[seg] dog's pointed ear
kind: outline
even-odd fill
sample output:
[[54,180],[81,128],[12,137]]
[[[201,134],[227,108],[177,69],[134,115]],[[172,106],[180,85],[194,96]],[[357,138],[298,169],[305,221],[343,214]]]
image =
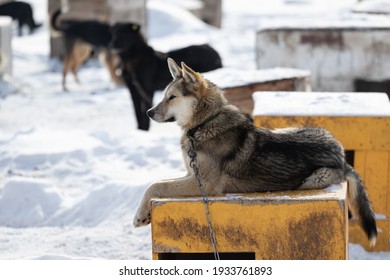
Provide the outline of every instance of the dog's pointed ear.
[[182,70],[180,68],[172,58],[168,58],[167,60],[168,64],[168,67],[171,74],[173,78],[174,79],[178,79],[182,77]]
[[185,62],[181,62],[183,76],[184,80],[188,83],[195,83],[197,80],[197,76],[198,74],[184,63]]

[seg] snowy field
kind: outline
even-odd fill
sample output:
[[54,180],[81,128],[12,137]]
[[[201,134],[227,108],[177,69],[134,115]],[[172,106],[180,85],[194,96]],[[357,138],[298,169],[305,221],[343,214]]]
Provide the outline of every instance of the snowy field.
[[[174,124],[152,124],[149,132],[136,130],[135,117],[127,88],[116,87],[109,79],[107,70],[97,61],[88,62],[79,72],[81,86],[75,83],[72,76],[68,74],[68,92],[61,91],[61,62],[49,59],[49,39],[47,29],[47,0],[32,0],[37,21],[44,21],[44,26],[32,35],[13,38],[13,76],[20,90],[14,91],[2,82],[0,86],[0,259],[151,259],[151,243],[150,226],[138,229],[133,228],[132,219],[143,192],[152,181],[164,178],[180,176],[184,173],[179,144],[180,129]],[[206,25],[181,8],[170,5],[172,1],[148,0],[148,27],[149,41],[156,49],[164,51],[194,43],[208,42],[220,52],[225,66],[240,69],[255,69],[255,31],[260,19],[264,17],[315,16],[327,12],[347,10],[354,1],[325,1],[326,7],[321,6],[319,1],[293,1],[223,0],[223,26],[221,30]],[[350,244],[350,259],[390,259],[390,253],[367,253],[358,245]],[[155,95],[155,103],[162,97],[160,92]]]

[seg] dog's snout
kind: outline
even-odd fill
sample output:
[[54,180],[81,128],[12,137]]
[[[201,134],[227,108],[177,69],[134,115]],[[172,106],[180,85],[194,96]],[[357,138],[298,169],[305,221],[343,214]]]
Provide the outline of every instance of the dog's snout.
[[152,108],[153,109],[149,109],[147,112],[147,116],[152,119],[153,119],[153,118],[155,114],[155,110]]

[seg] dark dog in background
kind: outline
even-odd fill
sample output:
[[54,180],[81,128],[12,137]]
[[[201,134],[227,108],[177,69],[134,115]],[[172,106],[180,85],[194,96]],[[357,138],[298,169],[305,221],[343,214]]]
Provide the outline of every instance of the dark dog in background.
[[185,61],[194,69],[199,72],[206,72],[222,67],[221,59],[218,53],[213,48],[206,44],[202,45],[194,45],[165,53],[154,50],[151,46],[149,46],[140,31],[140,25],[132,23],[117,23],[112,28],[112,49],[119,54],[121,61],[121,74],[124,81],[130,92],[133,102],[139,129],[148,130],[150,121],[146,114],[147,110],[152,107],[153,96],[155,91],[164,89],[171,80],[171,76],[166,66],[167,57],[170,57],[178,62]]
[[22,34],[22,29],[24,25],[28,25],[31,34],[34,30],[43,25],[35,22],[33,16],[33,10],[30,4],[25,2],[17,1],[9,2],[0,4],[0,16],[10,16],[14,20],[18,20],[18,35],[21,36]]
[[121,80],[115,73],[115,62],[114,64],[115,57],[110,51],[109,46],[111,39],[110,25],[95,20],[77,21],[69,21],[62,25],[57,25],[57,18],[61,15],[61,10],[57,10],[51,17],[51,25],[54,30],[64,33],[64,46],[65,50],[62,85],[64,90],[66,90],[66,76],[69,69],[72,71],[77,83],[79,83],[77,72],[78,68],[91,56],[92,51],[102,54],[111,77],[117,84],[121,84]]

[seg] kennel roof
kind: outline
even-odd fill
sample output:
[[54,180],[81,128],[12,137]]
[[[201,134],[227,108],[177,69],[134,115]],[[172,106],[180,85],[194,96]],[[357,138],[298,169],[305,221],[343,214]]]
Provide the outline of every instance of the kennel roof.
[[268,115],[313,116],[373,116],[390,117],[390,104],[389,99],[386,93],[381,93],[369,92],[365,93],[361,92],[256,92],[253,94],[254,104],[253,116]]

